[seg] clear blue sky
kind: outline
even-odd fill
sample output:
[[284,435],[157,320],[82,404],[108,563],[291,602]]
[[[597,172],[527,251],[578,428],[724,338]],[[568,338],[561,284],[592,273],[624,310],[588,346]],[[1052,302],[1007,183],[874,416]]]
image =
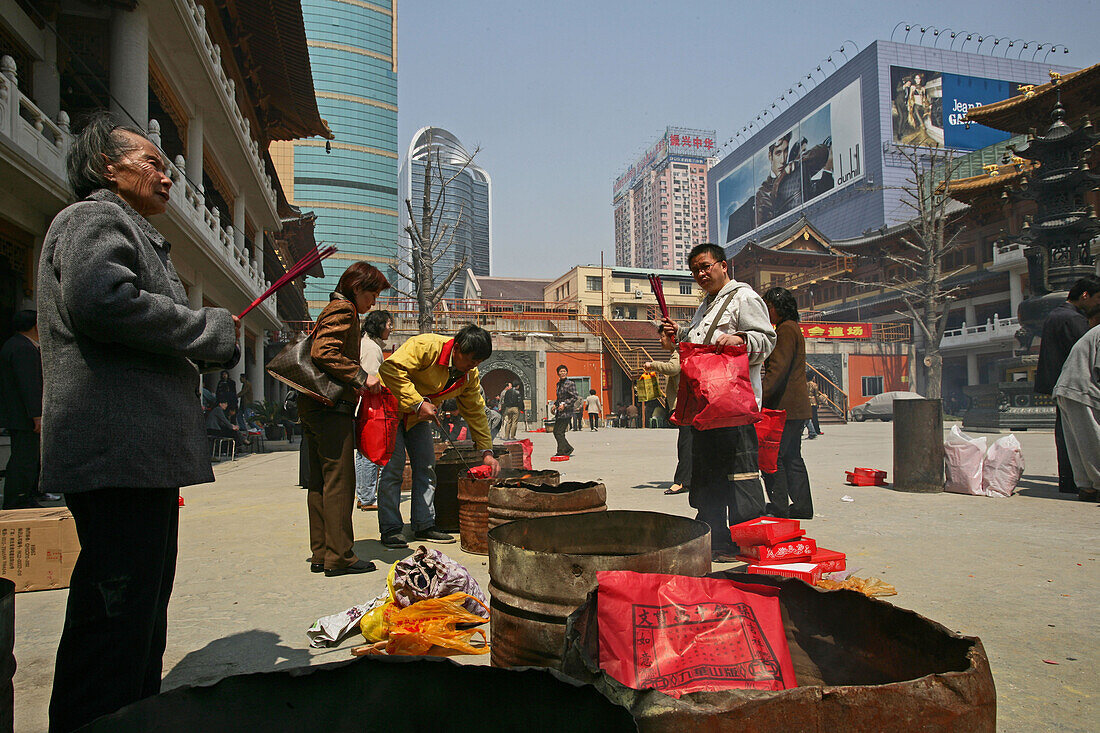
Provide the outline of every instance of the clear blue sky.
[[834,3],[695,0],[657,3],[601,0],[538,2],[519,0],[398,0],[399,146],[403,155],[415,130],[430,124],[450,130],[471,149],[480,144],[478,159],[493,181],[494,275],[554,278],[576,264],[599,263],[601,249],[610,264],[614,258],[611,198],[612,180],[670,125],[716,129],[721,143],[848,39],[863,48],[875,39],[888,39],[899,21],[1069,46],[1070,54],[1051,54],[1048,61],[1082,68],[1100,61],[1100,4],[1093,0],[1065,0],[1054,4],[1016,0]]

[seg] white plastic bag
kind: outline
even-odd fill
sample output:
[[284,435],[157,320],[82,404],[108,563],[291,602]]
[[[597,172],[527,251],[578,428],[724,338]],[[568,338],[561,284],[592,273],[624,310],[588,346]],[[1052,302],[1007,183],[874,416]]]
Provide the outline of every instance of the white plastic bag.
[[951,431],[944,443],[946,466],[946,476],[945,491],[980,496],[985,495],[983,488],[983,458],[986,452],[987,437],[972,438],[961,431],[957,425],[952,427]]
[[1025,464],[1020,443],[1014,435],[1010,434],[995,441],[985,456],[982,473],[982,489],[987,496],[1012,497],[1025,468]]

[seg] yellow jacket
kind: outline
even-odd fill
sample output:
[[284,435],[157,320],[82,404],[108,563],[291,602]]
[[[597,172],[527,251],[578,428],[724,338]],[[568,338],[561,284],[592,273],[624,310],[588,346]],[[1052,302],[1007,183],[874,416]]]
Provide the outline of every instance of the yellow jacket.
[[409,339],[381,364],[378,374],[382,382],[397,398],[400,411],[407,413],[404,424],[409,428],[423,421],[414,414],[420,403],[426,400],[438,405],[447,399],[456,399],[459,411],[469,426],[476,447],[482,450],[492,450],[492,444],[477,368],[470,370],[444,391],[450,375],[451,354],[454,347],[454,339],[434,334],[420,334]]

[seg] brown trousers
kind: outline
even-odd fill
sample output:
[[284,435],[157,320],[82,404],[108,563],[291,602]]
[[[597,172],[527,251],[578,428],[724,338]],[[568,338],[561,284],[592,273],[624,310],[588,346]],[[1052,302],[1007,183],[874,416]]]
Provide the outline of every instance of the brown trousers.
[[354,421],[351,414],[330,409],[305,396],[299,399],[299,413],[304,432],[308,439],[309,475],[307,489],[307,499],[311,554],[311,563],[324,565],[325,569],[340,569],[356,562],[357,558],[352,549],[354,539],[352,515],[355,492],[354,453]]

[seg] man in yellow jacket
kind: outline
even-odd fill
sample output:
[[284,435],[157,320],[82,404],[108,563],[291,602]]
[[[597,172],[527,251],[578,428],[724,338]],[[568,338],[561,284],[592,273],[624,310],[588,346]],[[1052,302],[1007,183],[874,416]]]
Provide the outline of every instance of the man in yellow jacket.
[[490,466],[494,477],[499,474],[500,467],[494,456],[477,366],[492,354],[491,336],[487,331],[471,324],[461,329],[453,339],[434,334],[420,334],[409,339],[381,364],[378,375],[383,383],[396,397],[403,416],[398,426],[393,455],[381,474],[378,491],[378,514],[382,545],[391,548],[403,548],[408,546],[402,534],[404,524],[400,510],[400,489],[407,453],[412,469],[411,522],[416,540],[453,543],[454,537],[435,528],[434,496],[436,484],[435,461],[431,424],[436,420],[438,405],[446,399],[456,399],[460,413],[468,424],[477,448],[482,450],[484,464]]

